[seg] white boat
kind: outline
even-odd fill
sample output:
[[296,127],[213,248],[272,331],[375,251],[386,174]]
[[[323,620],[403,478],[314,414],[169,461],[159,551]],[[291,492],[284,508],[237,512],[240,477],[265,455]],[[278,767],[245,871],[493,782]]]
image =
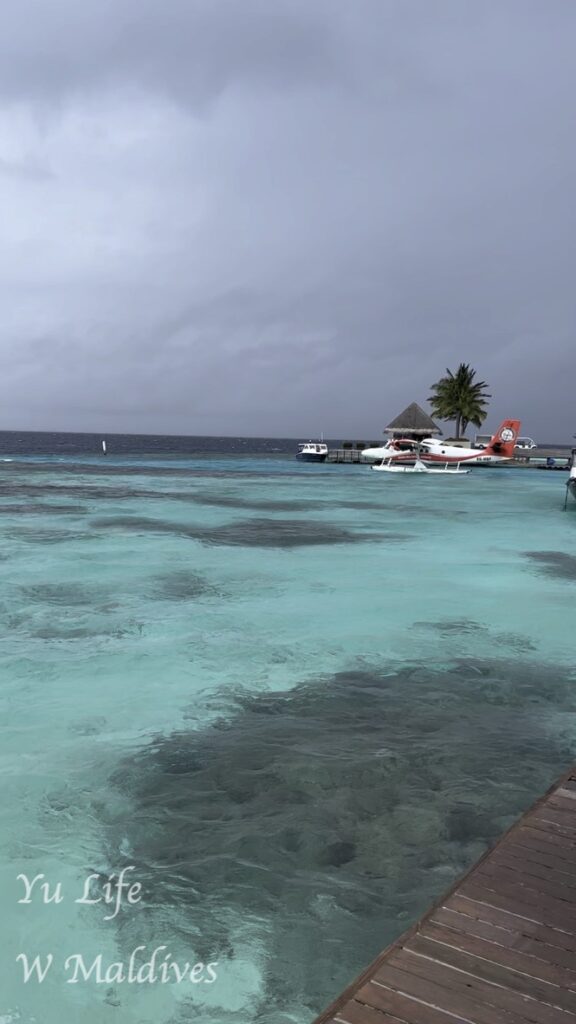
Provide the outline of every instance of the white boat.
[[461,469],[458,463],[454,467],[447,463],[444,467],[432,468],[428,466],[418,458],[412,465],[400,464],[393,458],[383,459],[381,463],[373,465],[371,468],[375,471],[393,473],[415,473],[431,475],[465,475],[471,471],[468,469]]
[[302,461],[317,462],[324,462],[328,454],[328,446],[323,442],[316,442],[311,441],[298,444],[298,450],[296,458]]

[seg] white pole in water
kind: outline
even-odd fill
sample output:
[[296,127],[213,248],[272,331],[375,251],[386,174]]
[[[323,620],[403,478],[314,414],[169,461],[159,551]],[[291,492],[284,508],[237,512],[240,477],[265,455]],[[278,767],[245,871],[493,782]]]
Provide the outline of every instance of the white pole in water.
[[[571,456],[569,464],[569,476],[566,482],[566,490],[564,506],[564,512],[567,508],[571,472],[573,468],[576,464],[576,449],[572,449]],[[576,437],[576,435],[573,436]]]
[[104,440],[102,440],[102,450],[104,455],[106,455],[106,441]]

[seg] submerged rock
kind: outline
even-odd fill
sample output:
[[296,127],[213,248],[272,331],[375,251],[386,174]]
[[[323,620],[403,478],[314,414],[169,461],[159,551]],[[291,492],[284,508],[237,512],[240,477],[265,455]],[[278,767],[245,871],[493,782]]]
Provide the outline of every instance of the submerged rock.
[[565,552],[549,551],[531,551],[526,553],[526,557],[538,565],[543,573],[556,578],[572,580],[576,581],[576,556]]

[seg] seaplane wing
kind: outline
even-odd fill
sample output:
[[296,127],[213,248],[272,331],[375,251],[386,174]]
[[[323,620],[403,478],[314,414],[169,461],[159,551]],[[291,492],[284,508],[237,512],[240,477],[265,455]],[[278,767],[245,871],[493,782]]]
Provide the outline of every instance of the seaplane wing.
[[368,461],[379,461],[383,459],[404,459],[413,462],[418,453],[418,442],[410,439],[401,438],[390,440],[387,444],[383,446],[364,449],[361,453]]
[[503,421],[485,449],[473,450],[444,444],[436,439],[424,439],[421,445],[422,449],[421,458],[427,462],[458,463],[472,464],[476,463],[485,464],[496,463],[511,459],[514,454],[514,449],[521,425],[519,420],[508,419]]

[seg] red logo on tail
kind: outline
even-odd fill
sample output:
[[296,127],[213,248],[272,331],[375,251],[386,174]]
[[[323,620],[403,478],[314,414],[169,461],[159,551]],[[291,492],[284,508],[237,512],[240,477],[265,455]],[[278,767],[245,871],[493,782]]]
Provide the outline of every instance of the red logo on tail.
[[506,419],[500,426],[497,431],[492,437],[488,446],[485,450],[487,454],[493,454],[503,458],[509,458],[513,457],[516,441],[520,431],[521,424],[520,420]]

